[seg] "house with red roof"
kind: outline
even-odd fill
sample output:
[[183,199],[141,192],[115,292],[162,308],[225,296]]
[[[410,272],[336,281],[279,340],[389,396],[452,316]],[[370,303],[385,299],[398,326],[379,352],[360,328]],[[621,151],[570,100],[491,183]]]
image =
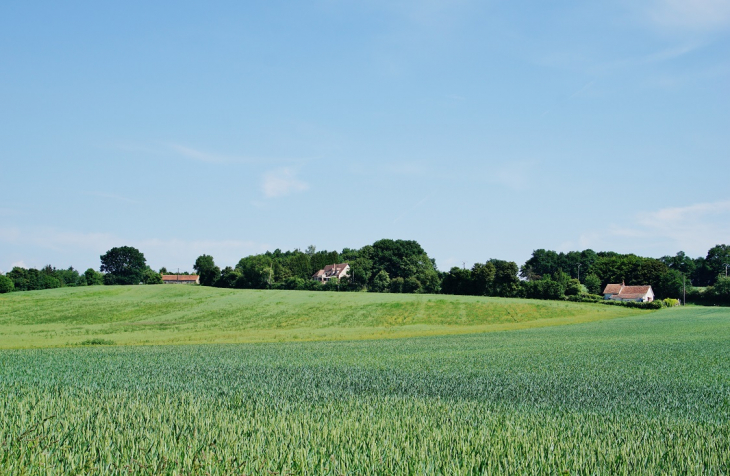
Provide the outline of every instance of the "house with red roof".
[[324,283],[328,282],[330,279],[335,278],[341,279],[345,277],[349,276],[350,266],[346,263],[339,264],[327,265],[312,276],[312,279],[319,282]]
[[199,284],[199,275],[162,275],[163,284]]
[[606,300],[630,301],[641,302],[652,302],[654,299],[654,293],[650,285],[632,286],[626,286],[623,282],[620,284],[608,284],[603,293]]

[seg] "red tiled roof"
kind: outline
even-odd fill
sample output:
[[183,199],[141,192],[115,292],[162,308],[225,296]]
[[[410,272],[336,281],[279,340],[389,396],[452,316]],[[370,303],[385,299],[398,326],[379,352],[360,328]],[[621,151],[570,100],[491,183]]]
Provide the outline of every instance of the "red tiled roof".
[[637,297],[642,297],[648,293],[651,289],[651,285],[631,286],[626,286],[622,284],[608,284],[604,290],[603,294],[610,294],[617,295],[622,298],[626,296],[630,296],[637,295]]
[[623,292],[618,295],[614,296],[612,296],[616,299],[630,299],[630,300],[642,298],[644,297],[646,293],[623,293]]
[[621,290],[623,285],[619,284],[608,284],[605,289],[603,293],[604,294],[618,294]]
[[164,281],[197,281],[199,277],[198,275],[162,275],[163,282]]
[[621,296],[623,297],[624,294],[639,294],[642,296],[649,292],[652,286],[647,285],[643,286],[624,286],[620,293]]

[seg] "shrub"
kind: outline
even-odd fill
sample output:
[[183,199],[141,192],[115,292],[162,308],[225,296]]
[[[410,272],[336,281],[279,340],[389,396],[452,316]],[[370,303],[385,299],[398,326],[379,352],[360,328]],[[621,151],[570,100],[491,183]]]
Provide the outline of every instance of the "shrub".
[[100,285],[104,284],[104,276],[102,273],[98,272],[91,268],[90,268],[83,272],[86,280],[86,284],[90,286],[95,285]]
[[567,296],[578,295],[582,293],[583,289],[581,283],[576,279],[572,279],[568,281],[565,290],[565,295]]
[[403,285],[403,293],[418,293],[422,292],[422,286],[419,280],[414,277],[409,277],[404,280]]
[[108,340],[100,338],[92,338],[94,339],[89,339],[81,342],[80,344],[83,345],[113,345],[116,343],[112,340]]
[[399,277],[396,277],[390,281],[390,292],[393,293],[402,293],[403,291],[404,286],[404,282],[403,278]]
[[381,270],[375,277],[373,280],[372,286],[370,287],[370,291],[375,292],[388,292],[390,285],[390,278],[388,274],[385,270]]
[[0,294],[12,292],[15,288],[13,280],[12,280],[6,276],[0,275]]
[[160,274],[153,270],[148,268],[143,271],[142,276],[142,282],[147,285],[158,284],[163,284],[162,278]]
[[590,274],[584,278],[584,283],[589,293],[598,295],[601,291],[601,280],[594,274]]

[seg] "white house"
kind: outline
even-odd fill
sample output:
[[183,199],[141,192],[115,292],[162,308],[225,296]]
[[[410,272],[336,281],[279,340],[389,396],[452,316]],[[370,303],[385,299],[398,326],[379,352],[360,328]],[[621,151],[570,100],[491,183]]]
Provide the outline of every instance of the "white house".
[[336,278],[341,279],[349,275],[350,267],[346,262],[341,264],[327,265],[312,276],[313,280],[325,283],[331,279]]
[[608,284],[603,293],[606,300],[632,301],[639,302],[652,302],[654,299],[654,293],[650,285],[636,286],[626,286],[623,282],[620,284]]

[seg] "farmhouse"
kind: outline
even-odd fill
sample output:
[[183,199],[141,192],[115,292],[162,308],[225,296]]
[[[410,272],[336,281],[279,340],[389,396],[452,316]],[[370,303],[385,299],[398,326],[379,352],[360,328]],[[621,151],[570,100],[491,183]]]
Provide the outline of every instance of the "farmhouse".
[[199,284],[199,275],[162,275],[162,279],[164,284]]
[[650,285],[634,286],[626,286],[623,282],[620,284],[608,284],[603,293],[606,300],[630,301],[641,302],[652,302],[654,299],[654,293]]
[[341,279],[349,275],[350,266],[346,263],[339,264],[327,265],[312,276],[312,280],[318,281],[324,283],[328,281],[333,278]]

